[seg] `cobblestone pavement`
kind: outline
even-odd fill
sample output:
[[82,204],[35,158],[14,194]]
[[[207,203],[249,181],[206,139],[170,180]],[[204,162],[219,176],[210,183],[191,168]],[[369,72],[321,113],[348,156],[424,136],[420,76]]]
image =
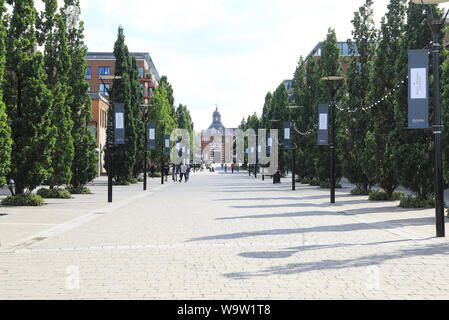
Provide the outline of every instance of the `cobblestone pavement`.
[[[45,211],[35,211],[34,222],[39,223],[41,214],[48,225],[41,230],[31,230],[24,239],[10,238],[0,249],[0,299],[449,299],[449,279],[446,275],[449,262],[449,241],[435,238],[434,210],[405,210],[397,207],[398,202],[370,202],[364,197],[348,196],[349,186],[337,191],[337,205],[329,206],[329,190],[303,185],[293,192],[287,179],[280,186],[251,177],[246,173],[195,173],[188,183],[168,183],[161,188],[145,193],[135,190],[135,195],[119,196],[134,189],[115,189],[117,204],[110,206],[99,203],[79,207],[82,213],[53,225]],[[65,203],[60,207],[61,215],[76,209],[77,205]]]

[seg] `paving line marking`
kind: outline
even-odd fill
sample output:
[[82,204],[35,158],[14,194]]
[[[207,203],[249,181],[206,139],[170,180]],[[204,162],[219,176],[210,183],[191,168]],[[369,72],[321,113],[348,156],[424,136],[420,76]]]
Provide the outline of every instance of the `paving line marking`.
[[55,226],[59,224],[52,224],[36,223],[0,223],[0,225],[21,225],[38,226]]
[[62,224],[59,224],[49,229],[23,239],[17,241],[12,244],[10,244],[6,247],[0,249],[0,253],[13,252],[25,247],[27,247],[35,243],[37,238],[45,238],[47,239],[64,233],[75,228],[97,219],[103,215],[95,214],[100,211],[106,213],[110,213],[118,209],[135,201],[145,198],[166,187],[170,184],[165,184],[157,187],[150,192],[142,192],[137,195],[120,201],[114,204],[109,204],[108,206],[94,210],[86,214],[71,220]]
[[[163,244],[155,244],[121,245],[112,245],[81,247],[53,248],[25,248],[14,251],[13,254],[42,253],[55,252],[96,251],[129,250],[158,249],[187,249],[191,248],[196,249],[204,248],[209,249],[214,247],[225,248],[238,248],[246,250],[260,248],[267,248],[279,251],[280,247],[287,252],[293,248],[308,247],[309,243],[305,244],[301,242],[271,242],[263,243],[259,242],[255,243],[203,243],[199,244],[187,243]],[[398,243],[393,242],[379,243],[378,246],[389,247],[418,247],[425,246],[427,243],[416,243],[411,241],[410,242]],[[336,245],[337,248],[354,247],[363,247],[367,245],[363,243],[349,243]],[[323,243],[323,249],[328,249],[335,248],[334,244]],[[314,243],[314,245],[319,245],[321,244]]]

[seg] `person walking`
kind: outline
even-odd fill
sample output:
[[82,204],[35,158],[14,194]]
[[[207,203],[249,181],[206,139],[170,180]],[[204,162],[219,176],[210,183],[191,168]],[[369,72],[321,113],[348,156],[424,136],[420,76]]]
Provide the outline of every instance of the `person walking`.
[[227,172],[227,164],[224,165],[225,171],[226,174]]
[[154,178],[154,174],[156,169],[154,164],[152,163],[150,167],[150,169],[151,177]]
[[168,181],[168,177],[170,168],[168,164],[164,164],[164,169],[163,167],[165,178],[166,183]]
[[184,178],[186,183],[186,177],[187,167],[184,163],[181,165],[180,172],[180,178],[179,182],[181,183],[182,181],[183,176]]
[[188,163],[186,171],[186,177],[185,181],[187,182],[189,179],[189,177],[191,169],[190,165]]
[[178,166],[174,164],[173,165],[173,169],[172,167],[173,173],[172,171],[173,175],[173,181],[176,182],[178,181]]
[[232,174],[234,174],[235,167],[233,162],[231,165]]

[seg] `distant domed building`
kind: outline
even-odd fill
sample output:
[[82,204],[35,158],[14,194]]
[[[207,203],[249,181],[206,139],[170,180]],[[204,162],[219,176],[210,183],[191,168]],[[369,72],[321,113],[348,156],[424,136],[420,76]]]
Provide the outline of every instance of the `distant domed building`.
[[221,120],[221,115],[217,107],[213,114],[213,118],[212,123],[207,130],[202,133],[201,140],[201,146],[202,158],[203,162],[207,164],[212,163],[228,163],[232,162],[233,156],[232,148],[233,144],[233,129],[226,129]]

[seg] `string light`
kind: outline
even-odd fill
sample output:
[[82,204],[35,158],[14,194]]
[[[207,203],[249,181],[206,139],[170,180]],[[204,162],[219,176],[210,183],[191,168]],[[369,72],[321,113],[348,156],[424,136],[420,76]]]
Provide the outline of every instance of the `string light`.
[[[378,100],[367,107],[365,106],[359,108],[363,111],[366,111],[370,109],[384,101],[390,96],[398,89],[405,83],[405,80],[402,80],[398,85],[391,90],[383,97],[379,100]],[[313,133],[317,128],[317,124],[311,129],[306,132],[301,132],[296,128],[296,124],[294,124],[294,128],[297,133],[303,136],[306,136]],[[340,106],[336,105],[337,109],[344,111],[344,108]],[[358,112],[355,110],[348,110],[345,112],[353,113]],[[405,78],[408,79],[408,76]]]

